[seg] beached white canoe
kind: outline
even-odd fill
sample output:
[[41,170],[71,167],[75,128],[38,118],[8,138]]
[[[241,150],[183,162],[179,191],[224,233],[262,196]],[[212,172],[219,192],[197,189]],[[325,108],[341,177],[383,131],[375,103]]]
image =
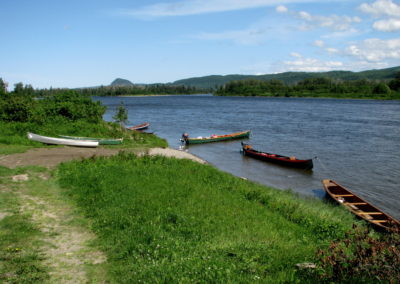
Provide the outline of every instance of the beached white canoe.
[[75,140],[81,140],[98,141],[99,143],[99,145],[115,145],[122,144],[123,142],[123,138],[97,138],[85,137],[81,137],[62,135],[57,135],[61,138],[63,138]]
[[31,140],[44,143],[46,144],[65,145],[69,146],[88,147],[96,147],[100,144],[99,143],[98,141],[82,140],[76,140],[63,138],[59,138],[43,136],[28,132],[27,137]]

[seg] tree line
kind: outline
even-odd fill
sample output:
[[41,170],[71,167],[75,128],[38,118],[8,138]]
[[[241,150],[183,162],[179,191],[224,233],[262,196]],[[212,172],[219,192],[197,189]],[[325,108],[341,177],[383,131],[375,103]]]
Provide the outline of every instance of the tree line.
[[77,89],[78,92],[84,95],[91,96],[111,96],[134,95],[157,95],[180,94],[196,94],[200,93],[209,92],[209,90],[201,89],[193,87],[181,85],[157,84],[153,84],[149,85],[145,85],[123,86],[102,86],[94,88],[85,88]]
[[330,78],[310,78],[302,80],[292,86],[276,79],[265,81],[252,79],[235,81],[230,82],[218,88],[214,94],[221,96],[263,96],[286,97],[325,97],[348,98],[394,99],[400,99],[400,71],[393,80],[385,81],[374,81],[365,79],[348,81],[334,80]]
[[[86,88],[74,89],[73,91],[85,97],[96,96],[148,95],[161,94],[159,95],[176,94],[213,93],[220,96],[261,96],[284,97],[317,97],[350,98],[385,99],[400,99],[400,72],[397,72],[394,79],[388,80],[369,80],[365,79],[357,80],[341,80],[325,77],[309,78],[299,81],[295,84],[287,84],[280,80],[275,79],[267,80],[248,79],[232,81],[214,89],[202,89],[191,86],[163,84],[140,85],[128,86],[103,86],[91,88]],[[20,83],[15,84],[12,92],[7,93],[7,85],[0,77],[0,95],[5,94],[13,94],[17,96],[42,97],[53,97],[71,91],[70,89],[35,89],[30,85],[24,85]]]

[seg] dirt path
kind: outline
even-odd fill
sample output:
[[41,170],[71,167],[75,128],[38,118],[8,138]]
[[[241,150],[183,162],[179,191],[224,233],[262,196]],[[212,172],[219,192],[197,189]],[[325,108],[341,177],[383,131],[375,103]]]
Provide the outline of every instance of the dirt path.
[[[40,241],[42,250],[45,257],[44,263],[49,269],[49,283],[85,283],[92,282],[94,277],[97,283],[105,283],[105,275],[102,275],[101,268],[101,264],[106,261],[106,256],[100,251],[90,244],[96,239],[94,235],[86,227],[81,225],[78,220],[82,217],[76,215],[73,208],[60,197],[56,188],[52,187],[52,183],[40,182],[42,190],[31,188],[28,183],[20,182],[18,189],[15,192],[19,199],[21,204],[21,213],[30,215],[34,224],[42,231],[43,235]],[[96,271],[95,277],[93,272],[89,272],[89,270]]]
[[[64,147],[58,147],[54,148],[37,148],[26,151],[28,152],[9,155],[0,156],[0,165],[12,168],[20,166],[34,165],[47,167],[49,168],[53,168],[62,162],[77,159],[88,158],[94,156],[109,156],[117,154],[121,150],[135,153],[139,155],[144,155],[145,151],[138,149],[121,149],[101,148],[103,147],[94,148]],[[190,159],[200,163],[206,163],[205,161],[189,153],[169,148],[152,148],[147,152],[151,155],[162,155],[170,157]]]

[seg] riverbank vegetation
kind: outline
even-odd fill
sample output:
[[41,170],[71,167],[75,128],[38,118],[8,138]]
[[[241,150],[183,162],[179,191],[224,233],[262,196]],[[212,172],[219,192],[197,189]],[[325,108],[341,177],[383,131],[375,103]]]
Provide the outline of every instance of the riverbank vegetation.
[[293,85],[289,85],[277,80],[262,81],[260,80],[243,80],[230,82],[219,88],[214,95],[225,96],[257,96],[280,97],[313,97],[336,98],[371,99],[400,99],[400,73],[398,73],[395,79],[388,81],[377,81],[365,80],[345,81],[333,80],[329,78],[311,78],[300,81]]
[[117,147],[152,146],[156,146],[167,147],[166,141],[150,134],[145,134],[134,131],[129,131],[122,128],[116,123],[111,123],[103,121],[103,115],[107,109],[99,102],[95,102],[89,97],[85,96],[74,90],[64,90],[48,96],[38,99],[36,94],[30,86],[25,86],[18,83],[13,92],[7,92],[3,89],[0,95],[0,143],[1,147],[0,154],[24,151],[30,148],[43,146],[42,143],[31,141],[26,138],[27,132],[32,132],[48,136],[67,135],[87,137],[105,137],[124,138],[124,144]]

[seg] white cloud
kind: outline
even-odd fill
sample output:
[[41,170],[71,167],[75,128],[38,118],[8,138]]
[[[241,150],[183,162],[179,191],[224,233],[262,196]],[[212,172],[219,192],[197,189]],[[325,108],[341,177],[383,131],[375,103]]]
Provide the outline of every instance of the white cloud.
[[[323,0],[188,0],[184,1],[169,2],[163,2],[135,9],[128,9],[120,12],[123,14],[141,18],[156,17],[179,16],[202,14],[247,9],[263,7],[267,7],[289,3],[321,2]],[[341,0],[332,0],[336,2]]]
[[377,69],[386,68],[393,65],[386,62],[373,62],[365,60],[358,60],[346,62],[329,60],[325,61],[320,59],[313,58],[297,57],[293,60],[286,61],[275,64],[276,68],[272,71],[277,73],[282,72],[290,71],[299,72],[324,72],[342,70],[360,71],[362,70]]
[[395,60],[400,62],[400,38],[390,39],[386,40],[375,38],[371,38],[362,41],[356,42],[349,44],[341,49],[330,47],[326,47],[326,44],[314,44],[322,49],[331,55],[336,55],[349,56],[361,61],[365,62],[369,62],[374,64],[381,63],[384,65],[387,65],[386,61],[390,60],[393,65]]
[[379,31],[389,32],[393,32],[399,30],[400,30],[400,19],[395,19],[391,18],[391,19],[384,20],[380,20],[375,22],[374,21],[373,28]]
[[373,28],[376,30],[386,32],[392,32],[400,30],[400,5],[395,3],[391,0],[378,0],[371,4],[364,3],[359,6],[359,9],[363,12],[371,15],[377,18],[382,18],[373,23]]
[[326,51],[327,53],[332,54],[338,54],[339,52],[339,50],[335,48],[330,47],[326,47],[326,43],[322,40],[315,40],[313,44],[314,44],[314,46],[318,47]]
[[316,72],[322,72],[326,71],[337,70],[343,67],[343,63],[339,61],[323,61],[318,59],[312,58],[306,58],[296,53],[292,54],[292,56],[296,54],[295,59],[291,61],[284,61],[282,67],[287,71],[293,71]]
[[255,45],[260,44],[265,41],[267,34],[268,29],[259,27],[260,28],[251,28],[242,30],[228,31],[217,33],[202,33],[194,37],[203,40],[215,40],[222,41],[226,40],[231,41],[237,44],[246,45]]
[[320,47],[324,47],[325,43],[323,40],[315,40],[314,43],[315,46]]
[[307,30],[319,27],[324,28],[328,28],[335,31],[341,31],[341,32],[345,31],[352,30],[352,24],[361,22],[360,18],[355,16],[355,17],[346,16],[332,15],[328,16],[314,15],[304,11],[298,12],[293,12],[293,14],[304,22],[304,24],[302,28]]
[[330,54],[335,54],[339,53],[339,50],[335,48],[327,47],[329,48],[324,49]]
[[359,8],[362,12],[370,14],[376,16],[389,16],[400,17],[400,5],[399,5],[395,3],[394,4],[392,0],[378,0],[371,4],[364,3],[359,6]]
[[293,57],[298,58],[302,58],[302,55],[296,52],[292,52],[290,55]]
[[282,5],[276,7],[276,11],[279,13],[286,13],[288,12],[288,8]]
[[385,60],[400,60],[400,39],[394,39],[384,40],[375,38],[373,39],[367,39],[361,42],[352,44],[348,46],[345,50],[345,54],[356,57],[361,60],[364,60],[370,62],[381,62]]

